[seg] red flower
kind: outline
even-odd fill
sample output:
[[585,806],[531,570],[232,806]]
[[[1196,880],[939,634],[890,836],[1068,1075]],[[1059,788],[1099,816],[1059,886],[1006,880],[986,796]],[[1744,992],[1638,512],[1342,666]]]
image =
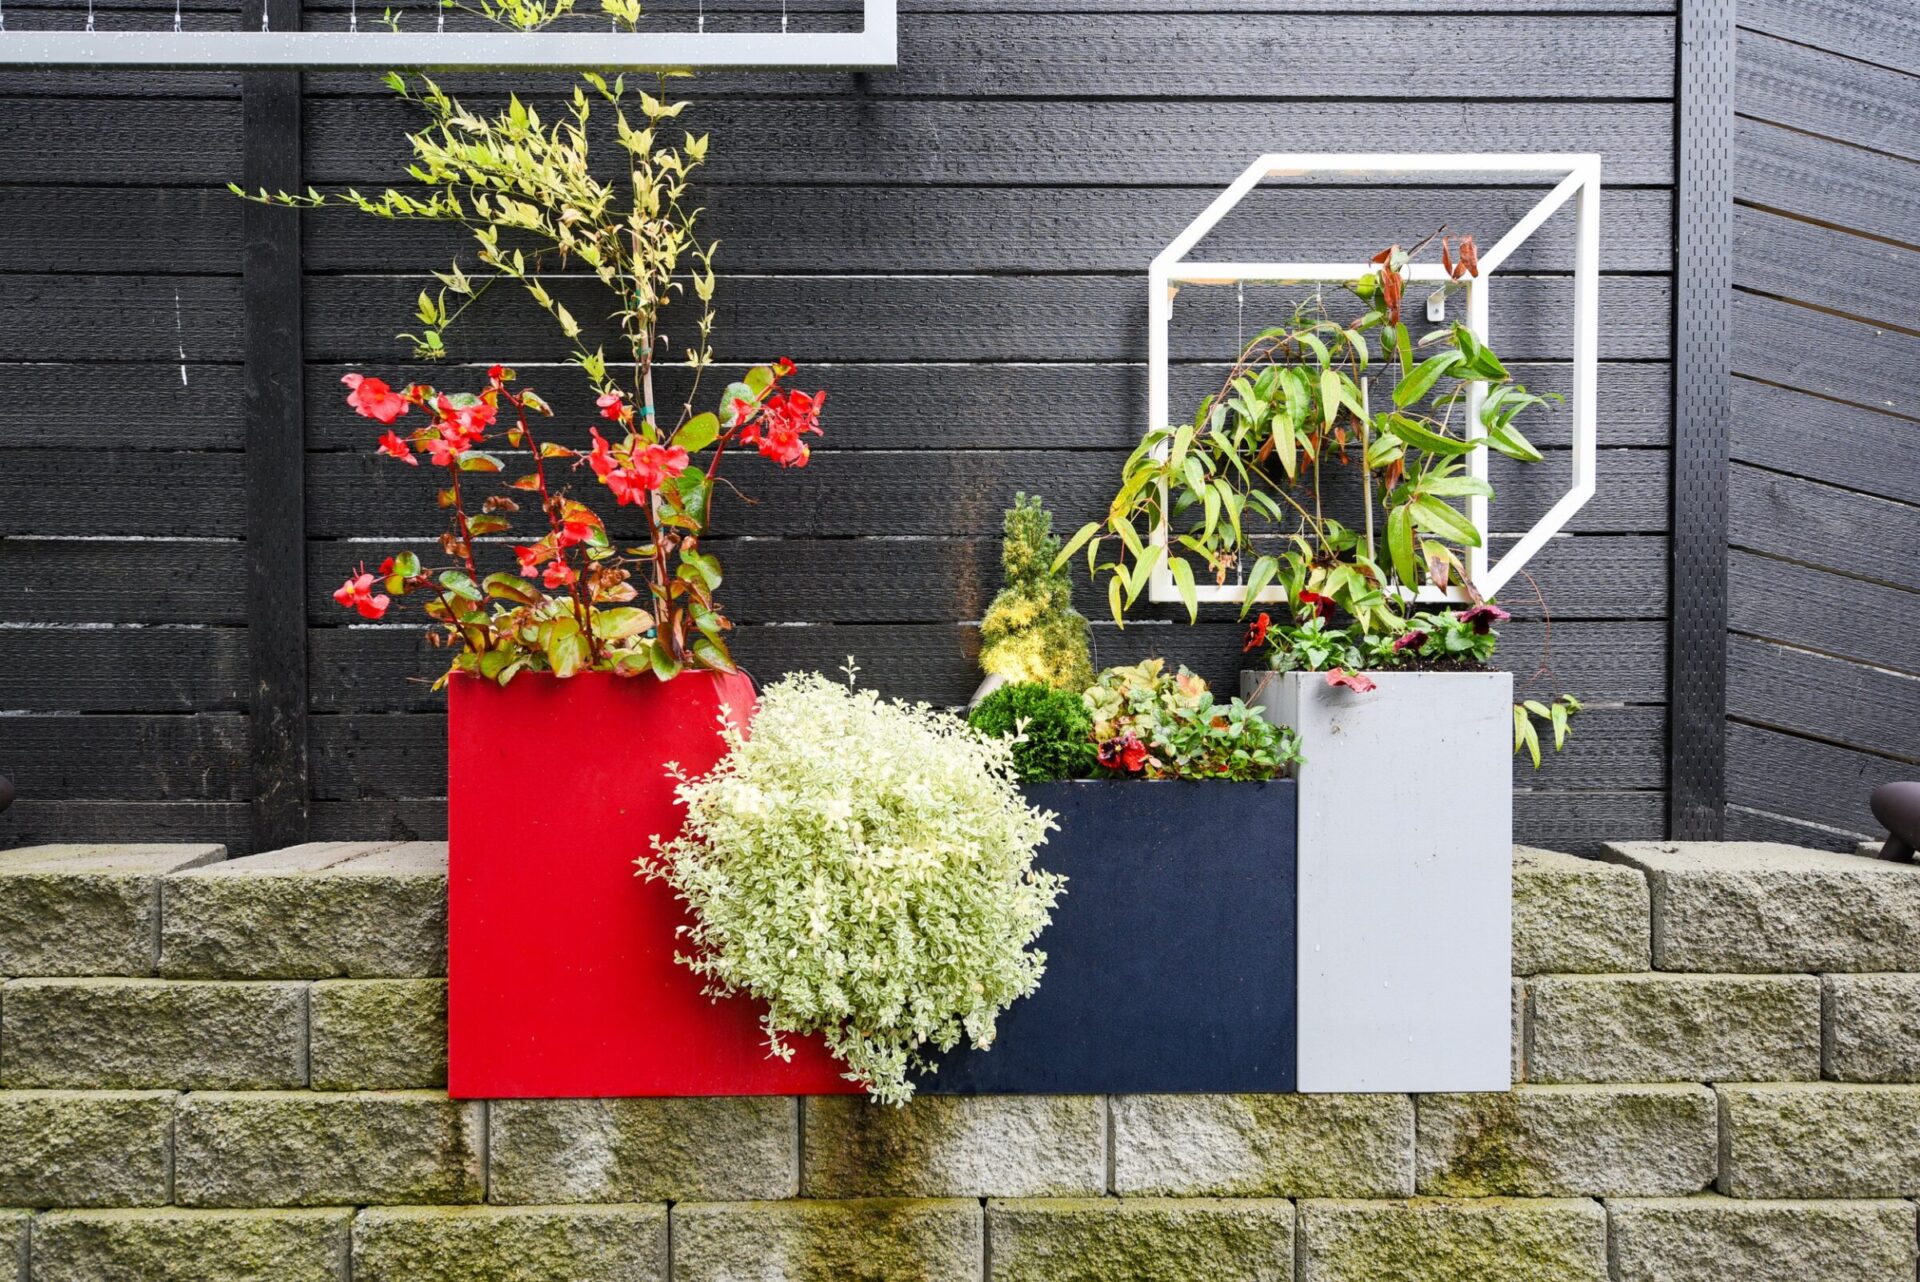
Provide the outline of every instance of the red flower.
[[1123,770],[1128,773],[1139,773],[1144,767],[1148,759],[1148,749],[1131,731],[1101,743],[1097,750],[1097,759],[1100,765],[1108,769]]
[[393,573],[395,564],[395,557],[389,556],[381,562],[378,573],[382,577],[388,576]]
[[1416,629],[1408,632],[1394,641],[1392,649],[1397,653],[1412,649],[1417,649],[1425,645],[1430,635],[1424,630]]
[[683,447],[651,444],[633,453],[630,468],[638,484],[649,490],[656,489],[666,481],[680,475],[687,466],[690,457]]
[[1269,615],[1263,611],[1250,623],[1245,632],[1243,646],[1243,653],[1250,652],[1263,646],[1266,642],[1271,622]]
[[638,473],[629,468],[615,468],[605,473],[603,479],[621,506],[646,500],[651,492],[649,487],[641,481]]
[[519,570],[524,577],[533,577],[539,574],[539,564],[549,555],[546,549],[540,545],[514,546],[512,550],[519,561]]
[[617,464],[609,444],[596,427],[591,427],[590,432],[594,444],[590,453],[586,456],[590,465],[596,474],[604,479]]
[[372,590],[375,580],[374,576],[366,572],[363,562],[354,574],[348,577],[332,595],[334,600],[344,608],[356,609],[364,618],[375,620],[382,618],[390,603],[390,599],[385,593],[375,595]]
[[440,432],[427,438],[423,446],[428,450],[431,462],[437,466],[452,466],[466,451],[469,444],[457,430],[443,427]]
[[1323,620],[1331,618],[1336,604],[1332,598],[1307,590],[1302,590],[1298,596],[1298,602],[1301,607],[1311,609],[1313,613]]
[[416,467],[418,462],[407,442],[396,433],[390,430],[381,437],[376,452],[402,461]]
[[792,375],[797,368],[794,362],[789,357],[779,357],[771,364],[776,378],[783,378]]
[[340,380],[351,390],[345,400],[361,415],[385,424],[390,424],[407,412],[407,401],[380,379],[350,372]]
[[556,588],[573,583],[577,577],[575,571],[562,560],[556,559],[548,564],[542,578],[544,585],[550,589]]
[[810,395],[796,390],[782,395],[773,396],[764,402],[762,415],[743,428],[740,439],[744,445],[756,445],[762,455],[783,466],[805,466],[810,456],[810,449],[801,438],[806,434],[820,434],[819,417],[826,391]]
[[497,387],[504,383],[509,373],[503,366],[496,364],[489,367],[488,372],[488,378],[491,385]]
[[1458,614],[1459,620],[1472,626],[1476,632],[1483,634],[1489,631],[1494,624],[1507,622],[1511,617],[1509,613],[1489,602],[1484,602]]
[[1347,670],[1343,668],[1334,668],[1326,673],[1326,683],[1331,687],[1345,687],[1357,693],[1365,693],[1373,691],[1376,687],[1376,683],[1362,672]]
[[602,417],[611,421],[621,421],[626,412],[622,394],[616,391],[600,395],[596,401]]
[[442,434],[450,432],[458,437],[461,450],[481,440],[486,429],[493,424],[497,415],[497,407],[486,401],[477,401],[471,405],[456,405],[443,393],[434,402],[435,413],[442,421]]

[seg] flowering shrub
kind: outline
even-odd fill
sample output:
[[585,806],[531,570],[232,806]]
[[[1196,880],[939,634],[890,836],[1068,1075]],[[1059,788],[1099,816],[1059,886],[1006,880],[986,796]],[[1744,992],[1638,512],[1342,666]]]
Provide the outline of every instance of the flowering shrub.
[[982,621],[980,665],[984,672],[1015,682],[1039,682],[1077,695],[1093,681],[1086,619],[1071,606],[1071,579],[1066,569],[1052,564],[1060,550],[1059,541],[1051,535],[1051,516],[1037,498],[1017,493],[1014,506],[1005,513],[1002,560],[1006,586],[993,599]]
[[745,991],[767,1005],[762,1021],[774,1053],[789,1057],[786,1035],[816,1033],[876,1100],[901,1105],[914,1093],[908,1075],[929,1067],[928,1047],[950,1051],[964,1035],[976,1048],[992,1045],[998,1012],[1037,988],[1046,955],[1029,947],[1051,919],[1064,879],[1033,868],[1033,854],[1053,826],[1053,815],[1028,808],[1017,789],[1011,744],[981,736],[950,714],[841,687],[814,673],[790,676],[764,691],[749,740],[727,727],[728,753],[712,772],[678,787],[688,815],[683,832],[639,862],[644,874],[667,881],[695,914],[684,962],[716,997]]
[[1297,734],[1264,719],[1261,709],[1234,698],[1226,707],[1217,706],[1204,681],[1182,666],[1177,675],[1165,674],[1163,661],[1155,658],[1130,667],[1107,668],[1082,698],[1092,718],[1098,766],[1110,777],[1200,780],[1265,780],[1283,775],[1289,764],[1299,760]]
[[1041,782],[1087,777],[1093,773],[1095,758],[1091,719],[1081,695],[1032,681],[998,687],[968,714],[969,723],[987,736],[1012,739],[1015,770],[1021,782]]
[[[782,467],[805,466],[825,395],[779,386],[794,370],[789,360],[752,367],[723,390],[716,411],[696,412],[700,381],[712,364],[716,242],[702,238],[690,182],[709,151],[708,137],[666,132],[689,104],[628,92],[624,81],[584,72],[566,108],[547,119],[516,96],[491,116],[475,115],[428,78],[387,77],[394,94],[426,116],[427,126],[410,135],[412,187],[380,192],[233,192],[266,204],[304,209],[344,206],[381,219],[444,223],[464,231],[480,270],[470,275],[457,258],[415,305],[417,331],[400,335],[423,360],[444,357],[449,329],[494,285],[507,281],[560,329],[616,437],[593,430],[591,449],[581,454],[547,442],[534,446],[535,472],[511,484],[539,494],[550,533],[520,548],[519,584],[500,580],[498,594],[476,585],[472,538],[505,529],[505,505],[468,520],[458,484],[443,499],[456,515],[450,550],[467,582],[429,576],[446,594],[447,636],[475,658],[454,663],[504,680],[527,668],[565,673],[589,667],[671,676],[686,667],[732,669],[724,635],[730,626],[712,603],[721,568],[698,544],[707,527],[720,459],[730,446],[752,449]],[[525,413],[551,413],[531,392],[509,397],[496,376],[478,396],[441,398],[428,387],[396,392],[382,381],[350,375],[351,405],[385,425],[415,406],[430,410],[430,425],[407,439],[389,431],[379,451],[417,466],[419,450],[436,464],[468,471],[500,471],[502,460],[473,450],[504,406],[518,415],[506,432],[510,446],[533,441]],[[615,561],[598,517],[550,489],[541,462],[583,458],[619,503],[643,511],[649,538],[628,563]],[[698,307],[681,328],[688,385],[668,428],[655,382],[668,345],[664,325],[690,291]],[[448,0],[514,30],[536,30],[569,11],[573,0]],[[594,606],[634,599],[626,564],[642,565],[648,600],[602,634]],[[558,294],[596,286],[607,292],[593,309],[611,325],[582,324]],[[602,0],[602,9],[629,29],[639,15],[637,0]],[[385,585],[427,586],[397,558]],[[499,627],[481,606],[496,595],[516,607]],[[353,591],[345,603],[377,618],[378,595]],[[565,589],[572,606],[556,610],[540,589]],[[610,138],[617,151],[609,164],[594,150],[593,137]],[[575,586],[590,568],[594,582]]]
[[[447,472],[437,500],[450,519],[439,545],[452,564],[428,567],[411,551],[389,557],[374,574],[361,565],[334,594],[335,601],[369,619],[382,618],[394,597],[418,591],[429,596],[424,612],[439,625],[432,640],[455,651],[448,673],[468,672],[505,684],[522,671],[545,671],[564,677],[586,669],[671,678],[685,666],[732,670],[724,634],[731,626],[714,603],[721,567],[700,548],[721,458],[730,443],[750,446],[782,466],[803,466],[808,455],[801,435],[816,431],[820,395],[780,389],[795,367],[785,360],[751,370],[729,390],[719,412],[697,415],[669,438],[615,392],[599,397],[600,414],[620,430],[618,445],[591,427],[592,450],[582,452],[539,437],[534,424],[554,411],[532,388],[514,390],[515,371],[493,365],[479,394],[448,394],[421,383],[396,391],[380,379],[356,373],[345,375],[350,407],[385,427],[375,453],[417,468],[422,458]],[[508,459],[480,448],[496,430],[510,450],[524,451],[530,471],[504,483],[538,508],[538,536],[511,547],[516,570],[481,574],[482,537],[508,534],[521,502],[505,492],[476,497],[471,476],[504,473]],[[622,551],[612,544],[601,516],[564,489],[567,472],[584,464],[620,505],[637,504],[650,534],[647,545]],[[427,421],[404,436],[392,427],[416,408]],[[705,451],[704,466],[694,466],[694,451]]]

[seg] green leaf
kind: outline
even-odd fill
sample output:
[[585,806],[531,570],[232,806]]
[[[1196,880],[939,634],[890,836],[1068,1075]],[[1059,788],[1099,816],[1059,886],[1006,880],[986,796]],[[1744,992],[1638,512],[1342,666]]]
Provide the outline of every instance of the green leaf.
[[503,463],[498,457],[479,451],[470,451],[460,457],[458,464],[460,470],[468,472],[496,473],[503,470]]
[[1197,595],[1191,567],[1184,557],[1171,557],[1168,562],[1179,594],[1188,611],[1191,624],[1197,622]]
[[1160,561],[1165,554],[1164,548],[1156,544],[1147,547],[1144,555],[1137,559],[1127,585],[1126,604],[1130,607],[1137,599],[1146,586],[1152,573],[1158,566]]
[[674,435],[671,442],[691,454],[710,446],[719,434],[719,419],[712,413],[701,413],[688,420]]
[[1122,574],[1117,570],[1110,576],[1108,594],[1111,614],[1117,627],[1124,628],[1124,619],[1123,600],[1124,586]]
[[1423,360],[1396,385],[1393,396],[1396,406],[1403,408],[1417,402],[1429,393],[1439,378],[1463,359],[1458,351],[1445,351]]
[[592,614],[593,633],[604,640],[618,641],[640,634],[653,624],[652,615],[646,610],[629,606],[623,606],[597,610]]
[[1241,617],[1245,617],[1257,599],[1260,593],[1271,581],[1280,568],[1276,558],[1270,555],[1263,555],[1256,560],[1247,580],[1241,611]]
[[1481,537],[1478,531],[1466,517],[1439,498],[1428,495],[1421,495],[1408,504],[1414,523],[1424,530],[1462,545],[1472,547],[1481,546]]
[[1394,330],[1394,338],[1403,377],[1411,372],[1413,365],[1411,339],[1404,323],[1395,323]]
[[393,574],[408,578],[416,576],[421,572],[421,565],[418,555],[411,551],[403,551],[394,556]]
[[472,601],[479,601],[483,599],[483,594],[470,575],[463,571],[449,570],[441,573],[437,578],[441,586],[454,595]]
[[530,605],[537,602],[541,595],[537,587],[529,580],[519,575],[503,572],[498,572],[487,575],[483,585],[487,596],[510,601],[523,605]]
[[1425,493],[1445,497],[1463,497],[1470,496],[1491,497],[1494,491],[1489,483],[1479,478],[1466,475],[1436,477],[1421,483],[1419,487]]
[[1330,367],[1321,371],[1319,384],[1322,416],[1326,428],[1331,429],[1338,416],[1341,405],[1340,374]]
[[1391,509],[1387,519],[1388,547],[1395,574],[1401,583],[1411,590],[1419,587],[1418,564],[1415,555],[1412,515],[1408,508],[1401,506]]
[[1489,447],[1504,455],[1526,463],[1539,463],[1543,458],[1541,452],[1517,429],[1506,423],[1498,423],[1488,426],[1485,439]]
[[1433,454],[1448,456],[1456,456],[1468,453],[1473,447],[1473,443],[1439,434],[1417,420],[1404,414],[1392,413],[1381,416],[1378,422],[1381,428],[1406,444]]
[[1058,572],[1076,552],[1098,533],[1100,526],[1098,522],[1088,522],[1079,529],[1063,547],[1052,563],[1050,572]]
[[572,676],[586,666],[591,659],[587,639],[578,632],[577,625],[573,630],[563,631],[556,629],[550,636],[544,649],[549,666],[555,675],[563,678]]

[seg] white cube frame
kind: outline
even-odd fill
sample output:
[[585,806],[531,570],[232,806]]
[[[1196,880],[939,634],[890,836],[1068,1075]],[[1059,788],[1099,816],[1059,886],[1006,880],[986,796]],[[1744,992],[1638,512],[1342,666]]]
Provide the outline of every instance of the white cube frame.
[[554,68],[680,69],[684,68],[881,70],[897,66],[897,0],[863,0],[863,29],[853,32],[587,32],[525,33],[501,31],[192,31],[157,30],[69,31],[0,30],[0,65],[321,69],[359,68],[448,70]]
[[[1468,576],[1481,595],[1492,597],[1561,530],[1595,492],[1597,448],[1597,365],[1600,157],[1594,154],[1304,154],[1263,154],[1152,261],[1149,271],[1149,431],[1169,425],[1169,335],[1174,299],[1182,285],[1349,282],[1375,269],[1368,263],[1187,261],[1187,253],[1259,184],[1268,179],[1323,175],[1384,176],[1491,172],[1559,176],[1558,184],[1497,242],[1479,254],[1479,275],[1465,282],[1467,328],[1484,342],[1488,340],[1490,278],[1499,266],[1560,207],[1574,200],[1576,224],[1572,395],[1572,472],[1570,489],[1496,563],[1489,565],[1487,542],[1489,506],[1485,497],[1469,498],[1467,515],[1482,537],[1480,547],[1468,549]],[[1160,603],[1182,600],[1167,561],[1169,534],[1164,518],[1150,538],[1164,552],[1150,580],[1149,598]],[[1240,603],[1245,599],[1244,585],[1195,583],[1198,601]],[[1470,382],[1466,398],[1468,436],[1484,437],[1480,414],[1485,389]],[[1408,281],[1438,284],[1449,279],[1439,264],[1413,263],[1405,270]],[[1417,595],[1421,601],[1465,600],[1460,587],[1442,591],[1427,585]],[[1468,454],[1470,474],[1486,480],[1489,451],[1483,446]],[[1285,600],[1284,588],[1272,584],[1258,593],[1258,601]]]

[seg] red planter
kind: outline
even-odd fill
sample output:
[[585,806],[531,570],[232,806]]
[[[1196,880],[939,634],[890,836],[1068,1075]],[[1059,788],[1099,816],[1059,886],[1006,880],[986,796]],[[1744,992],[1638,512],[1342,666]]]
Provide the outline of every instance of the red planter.
[[635,859],[650,852],[653,835],[676,831],[684,820],[664,764],[675,760],[690,775],[709,769],[724,753],[717,722],[724,704],[735,718],[750,717],[755,700],[750,680],[740,675],[689,673],[669,682],[592,673],[564,679],[524,674],[505,687],[476,679],[456,678],[449,687],[449,1090],[460,1098],[846,1093],[855,1089],[817,1040],[798,1041],[790,1064],[768,1056],[756,1004],[742,997],[716,1004],[701,993],[699,980],[672,959],[686,915],[668,886],[636,875]]

